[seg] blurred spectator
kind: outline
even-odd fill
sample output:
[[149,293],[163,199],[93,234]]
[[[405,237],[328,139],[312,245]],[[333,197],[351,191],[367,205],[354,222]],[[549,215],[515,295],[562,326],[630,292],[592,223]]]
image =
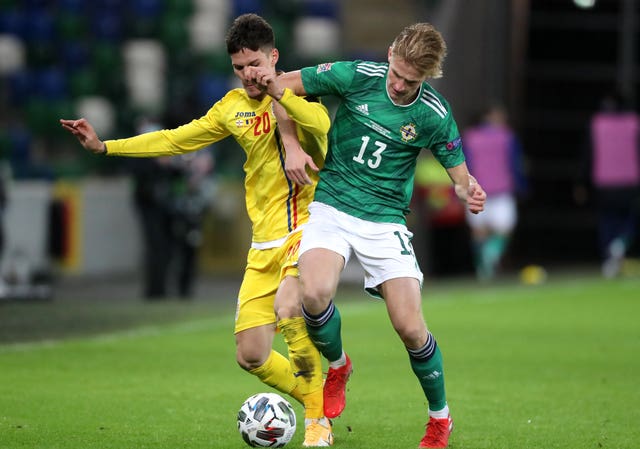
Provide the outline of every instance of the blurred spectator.
[[586,203],[590,186],[593,192],[598,216],[598,241],[599,251],[602,261],[602,272],[605,277],[611,278],[619,274],[624,257],[634,240],[638,222],[638,212],[640,197],[640,117],[626,103],[619,93],[610,93],[602,99],[599,110],[592,116],[589,126],[589,145],[585,148],[581,183],[577,184],[575,192],[576,200],[580,203]]
[[[213,158],[207,149],[192,154],[169,157],[131,159],[131,165],[135,183],[134,198],[139,215],[144,249],[143,263],[144,267],[144,296],[148,299],[160,299],[168,296],[170,288],[175,284],[177,294],[184,299],[190,298],[193,294],[197,271],[197,251],[202,241],[202,224],[210,197],[208,178],[213,169]],[[138,129],[139,133],[148,132],[162,128],[153,120],[143,119]]]
[[463,144],[468,166],[488,194],[484,212],[476,215],[467,213],[467,221],[470,227],[474,256],[474,261],[477,277],[482,280],[492,279],[499,271],[513,231],[517,223],[518,216],[516,195],[525,192],[527,187],[523,169],[522,148],[519,139],[509,125],[506,111],[502,106],[492,105],[485,111],[478,122],[463,132]]

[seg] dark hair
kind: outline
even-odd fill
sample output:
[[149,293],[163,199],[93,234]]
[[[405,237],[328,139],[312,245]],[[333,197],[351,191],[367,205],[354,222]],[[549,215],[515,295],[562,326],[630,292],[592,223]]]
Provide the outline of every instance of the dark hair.
[[245,48],[254,51],[265,48],[268,50],[275,47],[275,40],[273,30],[267,21],[257,14],[250,13],[238,16],[233,22],[226,36],[226,41],[227,51],[230,55],[238,52]]

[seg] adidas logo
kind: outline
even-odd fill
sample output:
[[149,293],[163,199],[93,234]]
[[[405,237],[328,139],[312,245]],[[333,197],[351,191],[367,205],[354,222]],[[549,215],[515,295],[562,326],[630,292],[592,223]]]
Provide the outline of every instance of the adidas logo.
[[434,380],[441,376],[442,373],[437,371],[433,371],[432,373],[422,377],[425,379],[432,380]]
[[368,106],[368,104],[363,104],[356,107],[356,110],[365,115],[369,115]]

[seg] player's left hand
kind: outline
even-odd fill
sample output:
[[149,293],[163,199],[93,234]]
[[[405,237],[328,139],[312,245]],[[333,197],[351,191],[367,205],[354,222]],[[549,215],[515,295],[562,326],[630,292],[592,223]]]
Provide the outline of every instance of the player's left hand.
[[469,210],[472,214],[477,214],[483,211],[487,196],[481,185],[473,178],[470,181],[467,191],[466,200]]
[[254,83],[254,85],[262,90],[266,91],[269,95],[278,100],[282,97],[283,90],[278,83],[278,77],[273,67],[272,68],[257,66],[247,67],[247,76],[249,80]]

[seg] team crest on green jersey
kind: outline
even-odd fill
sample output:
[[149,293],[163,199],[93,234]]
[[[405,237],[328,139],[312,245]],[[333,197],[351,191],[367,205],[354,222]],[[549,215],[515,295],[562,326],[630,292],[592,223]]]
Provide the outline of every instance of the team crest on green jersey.
[[412,123],[408,123],[410,124],[403,125],[400,129],[401,137],[404,142],[409,142],[413,140],[417,137],[416,125]]

